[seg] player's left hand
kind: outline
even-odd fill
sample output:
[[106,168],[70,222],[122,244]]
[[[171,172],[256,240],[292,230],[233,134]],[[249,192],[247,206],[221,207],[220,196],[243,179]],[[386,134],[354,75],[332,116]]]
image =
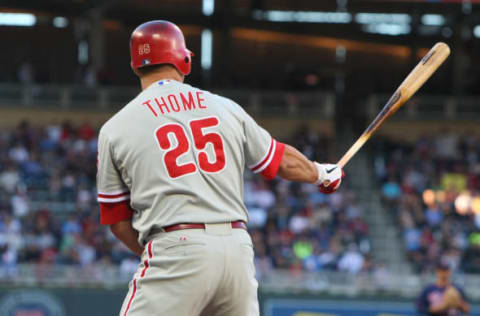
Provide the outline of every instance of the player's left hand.
[[319,177],[316,183],[319,187],[320,192],[327,194],[330,194],[336,192],[340,186],[342,180],[345,176],[344,172],[340,166],[335,164],[320,164],[315,162],[318,172]]

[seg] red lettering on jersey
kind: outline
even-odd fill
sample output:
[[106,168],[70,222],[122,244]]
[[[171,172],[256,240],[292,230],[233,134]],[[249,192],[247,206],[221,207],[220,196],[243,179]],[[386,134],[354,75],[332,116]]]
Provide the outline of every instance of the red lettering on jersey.
[[[176,96],[172,94],[171,94],[167,97],[171,107],[175,113],[180,111],[180,107]],[[173,98],[174,102],[172,100]]]
[[188,101],[182,92],[180,94],[181,100],[182,98],[183,107],[185,111],[194,109],[196,108],[193,96],[191,92],[189,92],[188,95]]
[[159,102],[157,98],[154,98],[155,101],[159,109],[161,110],[162,114],[165,114],[163,108],[163,107],[168,111],[166,112],[170,113],[170,110],[167,105],[164,98],[163,97],[159,98],[161,99],[162,103]]
[[196,91],[197,101],[197,102],[199,106],[199,108],[206,109],[207,107],[200,102],[205,101],[205,99],[201,98],[201,96],[200,95],[204,93],[200,91],[198,91],[197,93]]
[[142,103],[142,105],[144,105],[148,106],[148,107],[151,111],[155,117],[158,117],[157,113],[154,110],[150,104],[151,100],[148,100]]

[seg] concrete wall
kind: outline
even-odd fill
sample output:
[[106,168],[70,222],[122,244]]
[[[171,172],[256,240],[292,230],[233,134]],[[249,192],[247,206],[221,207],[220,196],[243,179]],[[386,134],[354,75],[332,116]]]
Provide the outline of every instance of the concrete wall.
[[[106,289],[84,288],[0,288],[0,315],[4,316],[17,315],[61,316],[117,316],[127,289],[125,285],[125,288]],[[349,316],[359,315],[366,316],[377,316],[384,315],[407,316],[416,315],[414,302],[388,297],[364,298],[338,298],[304,294],[289,294],[275,295],[260,292],[261,315],[266,316]],[[473,305],[471,316],[480,316],[480,305]]]

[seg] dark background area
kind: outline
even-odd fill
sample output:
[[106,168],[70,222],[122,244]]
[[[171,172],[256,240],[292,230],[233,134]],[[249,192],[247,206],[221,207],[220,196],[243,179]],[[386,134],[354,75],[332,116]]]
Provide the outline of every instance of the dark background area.
[[[93,67],[100,85],[135,85],[136,79],[129,67],[128,41],[130,33],[138,25],[151,19],[167,19],[179,25],[185,33],[188,46],[196,55],[192,74],[188,81],[195,85],[219,88],[304,89],[334,89],[339,75],[346,80],[346,92],[355,95],[357,90],[367,93],[392,91],[428,48],[438,41],[445,41],[452,47],[454,55],[424,89],[454,93],[478,93],[480,71],[477,64],[480,49],[478,40],[473,34],[474,27],[480,23],[479,4],[471,3],[468,8],[460,2],[376,1],[367,0],[343,1],[286,1],[274,0],[216,1],[214,13],[208,17],[202,13],[202,0],[134,1],[59,1],[45,0],[41,1],[3,1],[0,10],[30,12],[37,16],[37,24],[32,27],[0,26],[2,49],[0,53],[1,81],[18,81],[17,68],[25,61],[31,62],[35,70],[35,81],[43,83],[73,83],[82,81],[82,75],[89,66]],[[401,13],[410,15],[410,33],[396,36],[367,33],[364,25],[355,21],[355,14],[364,13]],[[352,14],[352,23],[317,23],[275,22],[258,19],[259,13],[272,10],[295,11],[344,12]],[[212,29],[214,46],[211,71],[200,71],[201,34],[204,29]],[[421,19],[424,14],[442,14],[445,19],[444,25],[436,27],[423,25]],[[89,61],[81,66],[78,62],[78,44],[83,41],[89,42]],[[68,25],[64,28],[53,27],[52,19],[57,16],[68,18]],[[345,58],[340,62],[336,56],[337,46],[345,47]],[[94,44],[100,37],[103,41],[100,48]]]

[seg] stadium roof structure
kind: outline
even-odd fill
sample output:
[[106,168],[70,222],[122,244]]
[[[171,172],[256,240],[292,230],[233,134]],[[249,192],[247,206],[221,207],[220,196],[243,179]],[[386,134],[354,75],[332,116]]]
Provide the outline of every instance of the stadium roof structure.
[[245,12],[253,9],[270,10],[315,11],[337,11],[343,4],[349,12],[362,12],[368,10],[368,12],[405,12],[417,10],[440,13],[446,13],[459,8],[466,3],[475,6],[480,5],[480,0],[439,0],[435,1],[421,0],[359,0],[327,1],[307,0],[299,1],[277,0],[190,0],[164,0],[160,1],[154,0],[40,0],[4,0],[0,6],[4,8],[34,10],[47,11],[53,13],[69,15],[81,15],[91,10],[102,10],[109,17],[124,17],[128,15],[133,15],[132,12],[139,13],[148,16],[187,14],[191,17],[202,14],[202,5],[207,1],[215,4],[215,10],[224,11],[232,10]]
[[[104,19],[119,22],[131,28],[147,20],[160,19],[171,20],[178,24],[205,27],[216,29],[235,28],[252,28],[257,30],[288,32],[292,34],[301,34],[342,38],[348,40],[359,40],[372,42],[397,43],[413,43],[418,36],[429,37],[431,41],[438,40],[447,40],[455,33],[454,24],[461,20],[474,27],[480,23],[480,0],[463,1],[453,0],[426,1],[418,0],[354,0],[332,1],[304,0],[297,1],[275,0],[144,0],[4,0],[0,6],[0,11],[26,11],[54,16],[77,17],[88,17],[91,13],[101,14]],[[430,20],[438,25],[426,25],[425,31],[416,31],[424,15],[430,15]],[[206,5],[211,7],[211,12],[204,11]],[[451,29],[442,30],[444,26]]]

